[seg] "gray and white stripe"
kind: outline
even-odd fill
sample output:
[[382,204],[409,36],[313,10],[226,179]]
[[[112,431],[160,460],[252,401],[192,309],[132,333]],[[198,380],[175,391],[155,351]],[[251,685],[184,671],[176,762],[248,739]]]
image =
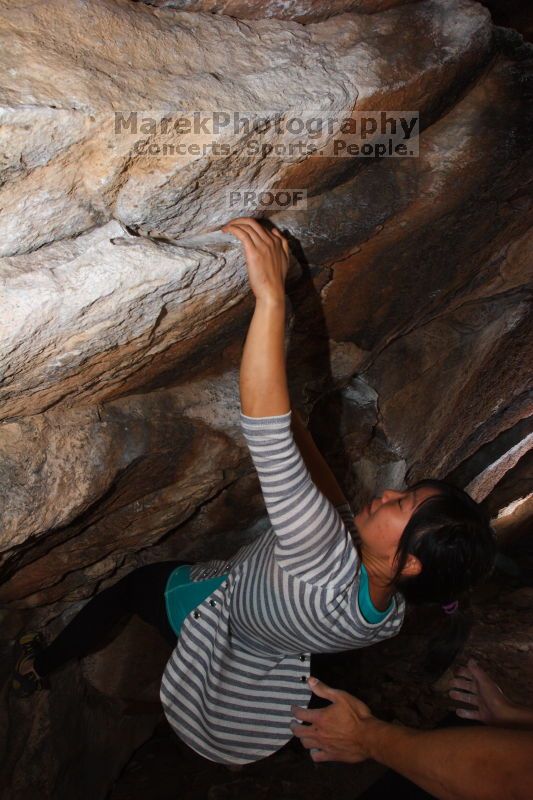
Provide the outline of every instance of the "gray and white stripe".
[[347,504],[335,508],[313,482],[292,436],[291,413],[254,419],[241,413],[241,424],[259,478],[271,526],[261,537],[238,551],[229,561],[215,560],[191,567],[193,581],[228,573],[228,579],[185,619],[176,645],[163,674],[160,695],[168,721],[182,740],[207,759],[226,764],[246,764],[267,756],[279,749],[291,738],[291,705],[307,706],[312,695],[307,684],[311,653],[326,653],[364,647],[395,635],[401,627],[405,609],[403,598],[396,594],[390,614],[379,624],[369,624],[360,613],[357,599],[359,558],[352,538],[355,534],[352,511]]

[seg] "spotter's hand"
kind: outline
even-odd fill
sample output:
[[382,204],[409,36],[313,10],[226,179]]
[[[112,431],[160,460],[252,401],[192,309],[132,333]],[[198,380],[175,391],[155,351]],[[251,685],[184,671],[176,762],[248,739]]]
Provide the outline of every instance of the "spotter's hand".
[[291,728],[295,736],[301,739],[303,746],[310,750],[312,760],[316,762],[329,761],[338,761],[350,763],[357,763],[369,757],[366,745],[366,724],[374,719],[369,708],[362,702],[345,691],[333,689],[314,678],[309,678],[309,685],[317,696],[330,700],[331,704],[324,708],[311,710],[293,706],[291,710],[296,719],[310,724],[304,725],[293,722]]
[[461,708],[455,709],[458,717],[475,720],[491,725],[503,725],[514,722],[520,715],[516,713],[516,707],[505,695],[499,687],[479,665],[474,659],[470,659],[466,667],[461,667],[451,681],[449,694],[452,699],[469,705],[469,709]]
[[241,217],[232,220],[221,228],[223,232],[233,234],[243,244],[246,260],[250,286],[257,300],[284,300],[285,292],[285,280],[287,275],[289,262],[289,248],[288,241],[275,229],[270,231],[265,228],[256,220],[252,218]]

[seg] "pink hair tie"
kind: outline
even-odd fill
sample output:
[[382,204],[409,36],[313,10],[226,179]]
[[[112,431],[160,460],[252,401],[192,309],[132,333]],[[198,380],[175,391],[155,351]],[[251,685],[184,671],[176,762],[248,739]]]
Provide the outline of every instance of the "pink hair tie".
[[458,602],[457,600],[441,606],[445,614],[453,614],[457,612],[459,608],[459,600]]

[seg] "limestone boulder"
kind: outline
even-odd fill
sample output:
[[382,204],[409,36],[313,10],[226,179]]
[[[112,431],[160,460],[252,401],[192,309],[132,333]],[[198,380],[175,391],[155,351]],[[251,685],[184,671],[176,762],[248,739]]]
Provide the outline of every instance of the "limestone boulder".
[[[316,335],[353,344],[359,355],[357,369],[377,394],[376,404],[380,411],[379,439],[388,442],[385,449],[410,465],[410,479],[430,474],[445,476],[484,445],[531,413],[531,286],[532,212],[528,186],[531,179],[531,146],[524,125],[524,62],[509,60],[499,55],[460,102],[420,136],[420,158],[403,160],[385,159],[310,201],[306,216],[287,211],[274,216],[275,222],[299,243],[300,257],[312,271],[329,264],[329,279],[320,281],[320,303],[301,301],[295,352],[305,350],[304,342]],[[333,401],[325,425],[335,425],[337,407]],[[323,360],[316,363],[316,374],[326,374]],[[362,458],[362,451],[352,456],[355,463]],[[360,481],[372,485],[361,473]]]
[[150,5],[160,8],[172,8],[178,10],[196,11],[217,14],[222,14],[243,19],[250,19],[273,18],[287,20],[293,20],[303,24],[324,20],[329,17],[349,12],[373,13],[385,10],[407,2],[407,0],[334,0],[325,4],[319,0],[286,0],[282,3],[277,0],[260,0],[256,3],[251,0],[224,0],[220,2],[216,0],[143,0]]
[[[117,569],[125,552],[145,549],[189,518],[212,497],[234,481],[244,454],[242,441],[236,441],[238,403],[233,402],[233,413],[225,413],[224,428],[207,427],[192,402],[187,415],[182,411],[187,393],[160,391],[145,396],[128,398],[100,409],[94,407],[63,412],[51,412],[1,427],[0,432],[9,448],[3,463],[4,487],[2,561],[6,572],[17,571],[0,589],[3,602],[26,598],[25,604],[39,605],[46,596],[50,602],[61,597],[81,581],[73,579],[78,568],[87,567],[91,582],[82,581],[82,596],[86,596],[91,584]],[[204,393],[204,402],[214,415],[225,411]],[[28,540],[33,543],[30,559],[25,556]]]
[[[91,5],[56,0],[27,14],[24,3],[4,4],[0,32],[7,44],[2,49],[2,131],[5,142],[0,184],[2,301],[9,310],[2,325],[2,414],[5,419],[37,413],[58,402],[105,399],[139,386],[164,369],[161,356],[168,352],[167,367],[183,365],[190,353],[231,325],[230,309],[245,297],[246,275],[239,244],[216,229],[243,209],[230,206],[230,192],[244,187],[257,192],[275,187],[317,189],[327,177],[336,180],[347,159],[313,158],[296,158],[251,152],[248,144],[274,146],[292,139],[281,123],[295,117],[328,119],[334,122],[328,141],[357,106],[387,108],[393,100],[408,108],[424,108],[427,98],[442,101],[447,90],[485,61],[490,51],[491,29],[487,12],[466,0],[426,0],[412,12],[400,7],[371,16],[352,14],[304,28],[296,23],[260,19],[243,25],[232,17],[157,10],[125,0],[99,0]],[[225,129],[213,137],[194,130],[197,110],[210,114],[235,110],[251,121],[253,131]],[[224,158],[202,153],[206,138],[230,149]],[[177,132],[174,125],[181,118],[194,125],[189,133]],[[417,17],[411,33],[398,38],[397,30],[409,30],[408,13]],[[177,146],[185,146],[186,156],[175,153]]]
[[2,264],[4,284],[3,301],[9,310],[3,321],[2,348],[6,366],[2,383],[3,417],[20,417],[52,406],[62,399],[71,397],[99,399],[102,392],[109,394],[123,385],[126,378],[146,367],[163,351],[173,347],[174,358],[185,360],[211,322],[240,301],[247,291],[243,272],[235,247],[228,256],[174,246],[131,235],[115,220],[72,239],[62,240],[32,253],[4,259]]

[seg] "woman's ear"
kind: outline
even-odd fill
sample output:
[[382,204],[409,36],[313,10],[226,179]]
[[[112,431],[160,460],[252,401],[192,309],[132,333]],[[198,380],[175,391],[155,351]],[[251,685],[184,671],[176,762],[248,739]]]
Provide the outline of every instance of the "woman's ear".
[[422,564],[420,560],[415,556],[413,554],[409,554],[403,569],[402,568],[401,575],[403,577],[413,577],[421,573],[422,569]]

